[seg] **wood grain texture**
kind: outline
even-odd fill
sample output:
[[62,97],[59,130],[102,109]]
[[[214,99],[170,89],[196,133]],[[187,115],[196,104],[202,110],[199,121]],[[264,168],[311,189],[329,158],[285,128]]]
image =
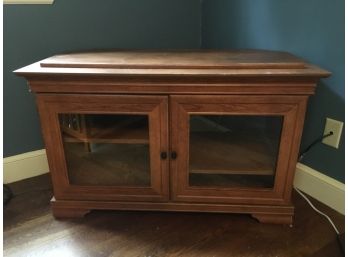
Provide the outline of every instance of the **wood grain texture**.
[[74,53],[54,56],[46,59],[40,62],[41,67],[83,68],[94,68],[105,69],[109,68],[130,69],[176,69],[246,69],[263,69],[267,68],[284,69],[300,69],[305,67],[304,61],[286,52],[281,52],[261,50],[218,51],[204,50],[175,50],[167,51],[133,50],[129,51],[104,52],[100,51],[96,52]]
[[[170,101],[172,113],[171,120],[171,130],[172,136],[171,143],[172,151],[178,152],[178,158],[171,162],[172,180],[172,198],[177,201],[188,202],[240,203],[253,204],[259,203],[279,205],[290,204],[289,198],[282,197],[292,187],[292,183],[285,179],[288,176],[294,176],[296,160],[292,159],[291,165],[289,170],[289,156],[292,149],[288,147],[294,142],[299,143],[299,138],[295,136],[296,131],[295,128],[298,117],[298,106],[307,100],[307,96],[196,96],[182,96],[177,95],[171,96]],[[279,149],[275,180],[273,188],[243,188],[237,187],[233,188],[221,187],[190,187],[187,179],[189,148],[189,116],[194,114],[213,115],[213,114],[226,115],[281,115],[284,119]]]
[[260,222],[262,223],[277,224],[288,224],[292,225],[293,223],[293,215],[289,215],[275,214],[271,213],[273,214],[252,214],[252,217],[256,219]]
[[[52,175],[55,193],[55,197],[58,199],[112,200],[129,200],[138,201],[142,199],[149,201],[165,201],[168,197],[168,173],[166,164],[169,160],[161,160],[160,157],[161,150],[168,148],[167,141],[162,137],[167,137],[167,97],[163,96],[124,96],[102,95],[64,95],[45,94],[37,96],[37,101],[47,153],[51,175]],[[150,152],[151,185],[147,187],[135,186],[112,187],[103,185],[90,187],[81,185],[71,185],[69,179],[67,168],[62,136],[58,119],[58,113],[68,113],[121,114],[137,114],[148,115],[150,128],[149,130]],[[161,138],[157,135],[163,135]]]
[[[73,218],[76,210],[81,210],[81,212],[88,210],[129,210],[152,211],[164,211],[187,212],[201,212],[224,213],[244,213],[266,215],[274,215],[275,219],[279,215],[293,216],[294,212],[294,208],[293,206],[250,204],[212,204],[206,203],[202,204],[198,203],[182,203],[168,202],[164,203],[148,202],[127,202],[105,201],[84,201],[62,200],[57,200],[53,198],[51,202],[54,212],[55,208],[63,213],[65,218],[71,209]],[[272,223],[271,218],[266,221]],[[59,211],[56,215],[54,216],[59,216]]]
[[[328,77],[330,73],[288,53],[258,50],[224,51],[183,50],[167,51],[139,51],[118,51],[79,53],[71,53],[52,57],[15,71],[15,73],[27,79],[31,90],[37,94],[37,101],[54,189],[53,211],[57,217],[80,216],[93,209],[127,209],[138,210],[243,212],[252,214],[262,222],[281,223],[291,223],[293,212],[291,200],[291,189],[304,119],[307,100],[315,91],[316,85],[320,78]],[[256,162],[264,173],[274,175],[274,183],[267,187],[253,186],[248,187],[224,185],[213,187],[206,183],[190,185],[188,181],[190,176],[189,171],[189,118],[190,114],[207,115],[281,116],[283,121],[278,154],[270,160],[263,158],[263,162]],[[129,138],[106,137],[86,138],[87,134],[79,135],[79,140],[84,143],[88,154],[92,149],[89,143],[123,143],[132,144],[140,141],[149,143],[151,182],[149,186],[93,185],[76,185],[69,180],[61,130],[58,118],[58,113],[75,114],[108,114],[147,115],[149,122],[149,137],[145,138],[140,134],[137,138],[134,134]],[[75,141],[66,136],[66,141]],[[275,165],[271,164],[276,157],[277,161]],[[163,153],[168,157],[162,159]],[[253,172],[246,168],[248,173]]]
[[301,80],[296,84],[296,78],[285,78],[267,82],[267,80],[262,78],[254,79],[245,79],[241,78],[235,79],[222,78],[224,79],[206,78],[200,77],[189,83],[190,77],[185,81],[181,81],[182,77],[171,79],[166,79],[158,80],[152,77],[144,79],[134,80],[134,77],[130,78],[116,77],[105,77],[101,80],[95,80],[95,76],[79,77],[78,79],[66,76],[64,80],[61,80],[61,77],[52,78],[52,76],[45,76],[45,79],[32,78],[28,78],[30,90],[37,93],[85,93],[126,94],[140,94],[145,95],[162,94],[166,94],[223,95],[229,95],[233,94],[238,95],[242,94],[251,95],[257,94],[262,95],[274,94],[279,95],[310,95],[315,93],[315,84],[319,79],[314,79],[307,81],[309,79]]
[[[343,257],[336,239],[336,235],[328,221],[319,215],[295,192],[294,197],[295,213],[293,227],[260,223],[244,214],[186,213],[159,212],[111,211],[93,211],[83,219],[54,219],[50,210],[49,201],[52,195],[49,176],[45,175],[14,183],[10,185],[16,196],[4,209],[4,240],[3,244],[4,256],[11,257],[33,256],[37,257],[58,256],[91,257],[121,256],[126,257],[174,257],[209,257],[216,256],[223,257],[238,256],[258,257],[262,256],[273,257],[279,256],[284,257]],[[340,232],[344,232],[344,216],[314,200],[315,205],[330,216],[338,227]]]
[[73,207],[71,208],[61,208],[57,206],[52,205],[51,209],[52,211],[53,216],[58,219],[71,218],[81,218],[91,211],[90,209],[82,209]]
[[293,77],[295,80],[297,76],[302,79],[306,78],[313,79],[316,77],[328,77],[331,73],[314,65],[306,64],[304,68],[283,69],[271,68],[267,68],[263,69],[259,68],[233,69],[186,69],[188,68],[181,69],[177,68],[173,69],[127,69],[105,68],[74,68],[66,67],[68,68],[58,67],[41,67],[40,62],[37,62],[17,70],[13,72],[19,75],[27,77],[31,75],[39,75],[38,77],[42,77],[41,75],[52,75],[56,74],[63,75],[70,75],[77,74],[86,76],[87,75],[97,75],[102,76],[107,75],[115,77],[121,76],[125,77],[130,76],[134,76],[138,78],[144,77],[144,78],[153,76],[155,78],[176,78],[183,77],[185,78],[190,77],[194,78],[203,77],[211,77],[216,78],[225,76],[230,77],[245,78],[249,77],[256,78],[256,77],[271,78]]
[[187,51],[121,51],[89,53],[77,53],[55,56],[20,69],[16,70],[15,73],[28,79],[31,89],[35,92],[41,92],[116,93],[136,93],[149,94],[153,93],[216,94],[266,94],[270,93],[277,94],[313,94],[317,81],[323,77],[328,77],[330,73],[306,62],[288,53],[258,50],[224,51]]
[[[58,73],[62,72],[71,73],[75,72],[82,73],[99,73],[126,74],[130,72],[134,74],[146,74],[151,75],[175,74],[181,71],[187,74],[242,74],[242,72],[265,74],[265,70],[278,70],[279,74],[295,74],[301,70],[308,75],[312,72],[319,76],[327,76],[329,73],[314,66],[309,65],[303,60],[289,53],[283,52],[260,50],[235,50],[223,51],[201,50],[188,50],[156,51],[133,50],[131,51],[105,51],[74,53],[58,55],[48,58],[39,62],[34,65],[23,68],[16,71],[17,73],[22,74],[36,73],[39,69],[43,73],[49,72]],[[237,69],[237,73],[232,71]]]

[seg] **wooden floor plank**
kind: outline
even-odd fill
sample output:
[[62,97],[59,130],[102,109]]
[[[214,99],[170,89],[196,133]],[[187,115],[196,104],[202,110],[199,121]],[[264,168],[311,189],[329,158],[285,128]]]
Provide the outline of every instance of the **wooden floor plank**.
[[[4,256],[10,256],[19,257],[23,256],[48,257],[55,256],[80,257],[104,257],[108,256],[137,257],[198,257],[255,257],[273,257],[277,256],[288,257],[324,256],[337,257],[341,256],[335,233],[326,219],[316,214],[298,194],[294,194],[295,214],[294,227],[279,225],[260,224],[248,215],[202,213],[135,212],[129,211],[94,211],[83,219],[55,220],[49,211],[49,200],[52,195],[51,184],[47,174],[38,177],[14,183],[10,185],[16,195],[4,209]],[[319,203],[314,201],[318,208],[329,214],[338,226],[340,231],[344,232],[344,216]]]

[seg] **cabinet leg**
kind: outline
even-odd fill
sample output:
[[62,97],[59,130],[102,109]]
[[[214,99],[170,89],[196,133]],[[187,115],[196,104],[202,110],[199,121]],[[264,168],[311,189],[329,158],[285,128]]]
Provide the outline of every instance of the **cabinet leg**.
[[85,150],[90,153],[92,152],[92,149],[90,143],[84,143]]
[[258,213],[256,214],[252,214],[252,217],[256,219],[261,223],[278,224],[286,224],[292,226],[293,220],[293,215],[291,214],[262,214]]
[[53,206],[51,207],[53,215],[53,216],[58,219],[63,218],[81,218],[91,211],[92,210],[87,209],[71,208],[61,207]]

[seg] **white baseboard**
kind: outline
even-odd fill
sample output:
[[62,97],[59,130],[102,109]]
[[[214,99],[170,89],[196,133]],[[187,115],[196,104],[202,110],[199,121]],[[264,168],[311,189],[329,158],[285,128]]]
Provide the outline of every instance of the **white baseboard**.
[[297,165],[295,177],[294,182],[294,187],[296,187],[302,191],[307,194],[328,206],[342,214],[346,213],[345,212],[345,184],[342,183],[315,170],[303,164],[299,163]]
[[33,177],[49,172],[49,169],[45,149],[34,151],[13,156],[7,157],[3,159],[3,178],[5,184],[14,182],[22,180],[28,178]]
[[[325,175],[305,165],[298,163],[294,182],[294,186],[312,197],[334,209],[340,213],[344,214],[345,210],[345,193],[344,184]],[[10,183],[50,172],[49,171],[45,149],[35,151],[4,158],[4,183]]]

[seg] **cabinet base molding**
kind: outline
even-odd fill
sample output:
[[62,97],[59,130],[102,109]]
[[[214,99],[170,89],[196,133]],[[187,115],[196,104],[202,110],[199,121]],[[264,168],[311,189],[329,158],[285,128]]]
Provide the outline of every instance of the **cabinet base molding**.
[[83,217],[91,211],[90,209],[84,209],[68,207],[59,206],[52,204],[51,208],[52,210],[53,216],[58,219],[65,218],[81,218]]
[[292,225],[293,221],[293,215],[289,214],[268,214],[258,213],[256,214],[252,214],[252,217],[256,219],[260,222],[262,223],[277,224],[287,224]]
[[52,211],[55,218],[77,218],[82,217],[92,210],[113,210],[158,211],[194,212],[230,213],[246,214],[250,214],[260,222],[262,223],[283,224],[292,224],[294,212],[294,207],[291,205],[278,206],[270,205],[262,205],[216,204],[183,203],[165,202],[161,203],[145,202],[124,202],[102,201],[87,201],[65,200],[58,200],[52,198],[51,203]]

